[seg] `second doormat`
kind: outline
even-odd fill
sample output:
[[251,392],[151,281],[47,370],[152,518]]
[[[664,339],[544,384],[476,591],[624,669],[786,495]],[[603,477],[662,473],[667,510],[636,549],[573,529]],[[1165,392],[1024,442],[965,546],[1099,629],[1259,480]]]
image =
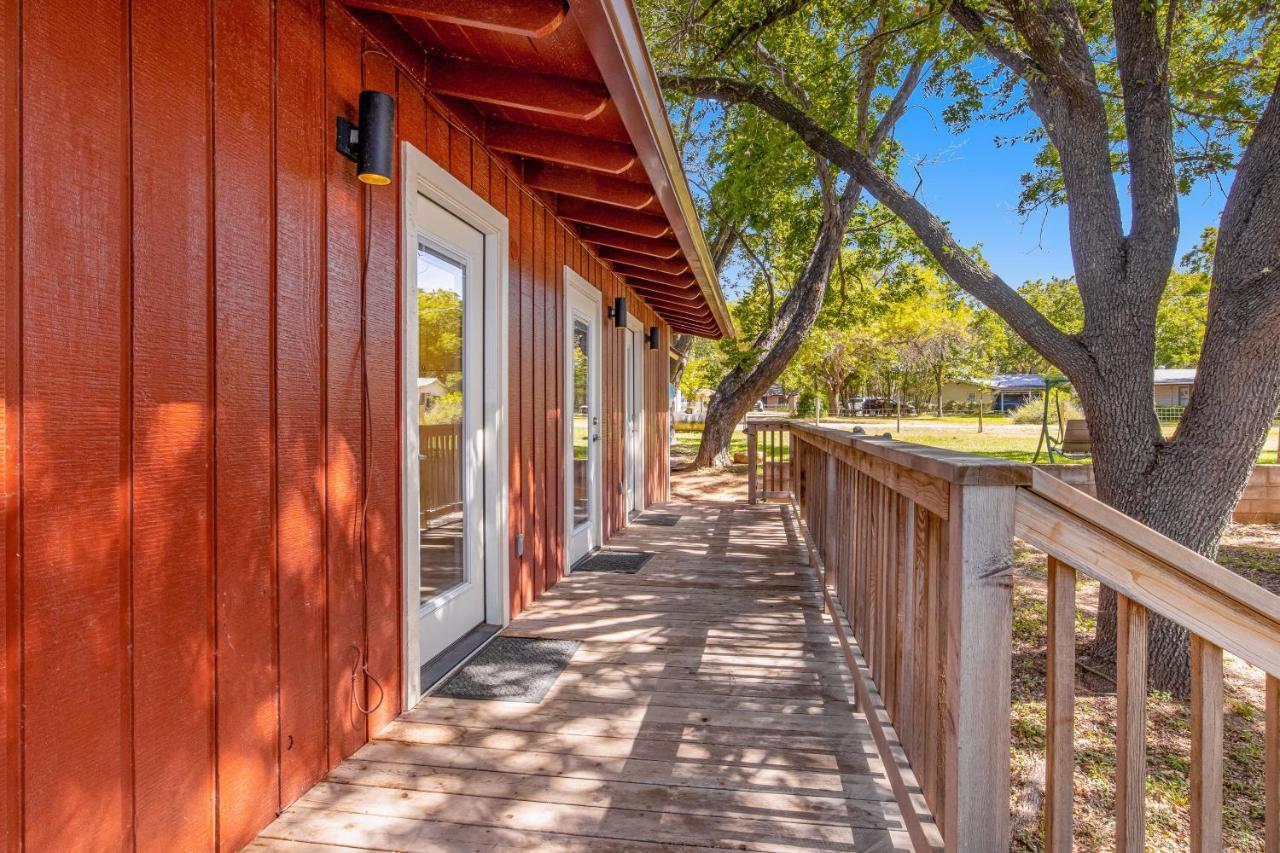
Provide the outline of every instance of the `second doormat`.
[[637,572],[655,555],[651,552],[638,552],[601,550],[572,567],[572,571],[624,573],[633,574]]
[[580,641],[508,636],[497,636],[477,654],[444,682],[432,695],[436,697],[533,703],[540,702],[579,648]]
[[680,514],[651,512],[645,513],[636,518],[636,523],[643,525],[654,526],[665,526],[672,527],[677,525],[681,518]]

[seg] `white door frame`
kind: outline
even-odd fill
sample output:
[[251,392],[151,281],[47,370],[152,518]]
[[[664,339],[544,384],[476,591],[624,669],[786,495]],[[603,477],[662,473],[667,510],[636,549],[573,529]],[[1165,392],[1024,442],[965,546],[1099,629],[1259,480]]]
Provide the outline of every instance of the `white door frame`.
[[483,416],[480,431],[485,513],[480,548],[485,581],[485,622],[504,626],[509,622],[508,519],[509,506],[508,427],[508,255],[509,225],[505,216],[407,141],[402,143],[401,245],[402,387],[400,396],[402,433],[401,558],[404,595],[402,603],[404,708],[412,707],[421,698],[419,636],[420,590],[419,522],[409,511],[418,501],[417,346],[417,312],[409,307],[416,304],[416,230],[413,213],[419,193],[481,232],[484,238],[483,371]]
[[645,482],[647,471],[645,445],[646,434],[645,377],[645,355],[647,344],[644,327],[638,318],[629,315],[626,332],[631,342],[631,362],[625,366],[629,376],[628,388],[634,396],[636,405],[635,417],[637,424],[637,434],[633,436],[631,430],[631,400],[627,400],[624,415],[627,432],[626,437],[628,452],[627,464],[631,469],[626,473],[631,482],[633,513],[643,512],[646,506],[645,493]]
[[[592,369],[592,379],[589,383],[590,408],[596,412],[602,436],[604,413],[601,409],[601,388],[603,364],[603,333],[602,294],[566,264],[564,271],[566,306],[562,357],[565,364],[564,396],[566,413],[562,438],[566,461],[564,468],[565,526],[564,574],[571,573],[573,558],[573,478],[571,474],[573,443],[573,413],[571,409],[573,394],[573,370],[572,366],[573,328],[570,299],[573,294],[591,304],[594,320],[591,326],[594,333],[591,343],[590,362]],[[603,545],[603,456],[603,446],[595,448],[589,498],[590,514],[588,523],[593,527],[592,539],[596,547]]]

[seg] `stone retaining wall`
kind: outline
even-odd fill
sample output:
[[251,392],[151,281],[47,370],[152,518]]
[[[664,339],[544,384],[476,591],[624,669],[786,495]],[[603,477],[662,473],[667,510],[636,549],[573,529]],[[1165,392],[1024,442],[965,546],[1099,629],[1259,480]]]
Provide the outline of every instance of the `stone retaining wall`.
[[[1235,521],[1243,523],[1280,523],[1280,465],[1257,464],[1233,515]],[[1090,494],[1095,494],[1092,465],[1054,464],[1041,464],[1036,467],[1045,471],[1077,488]]]

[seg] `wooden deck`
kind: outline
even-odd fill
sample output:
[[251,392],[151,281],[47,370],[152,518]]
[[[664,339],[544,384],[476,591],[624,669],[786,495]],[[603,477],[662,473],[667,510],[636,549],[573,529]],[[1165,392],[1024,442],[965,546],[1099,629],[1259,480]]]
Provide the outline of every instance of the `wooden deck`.
[[581,648],[541,704],[425,698],[265,829],[251,850],[379,849],[412,851],[736,849],[741,850],[910,850],[911,843],[866,720],[851,704],[852,684],[830,621],[821,613],[819,588],[804,561],[805,548],[785,507],[702,502],[669,504],[660,511],[682,513],[678,527],[632,526],[610,546],[658,553],[637,575],[581,573],[569,577],[507,628],[506,634],[581,639]]

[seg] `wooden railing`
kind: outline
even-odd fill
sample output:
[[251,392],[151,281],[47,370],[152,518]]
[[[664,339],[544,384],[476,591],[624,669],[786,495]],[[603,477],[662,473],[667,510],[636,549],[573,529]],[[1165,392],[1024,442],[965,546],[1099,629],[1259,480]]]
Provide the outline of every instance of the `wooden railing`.
[[790,430],[793,504],[850,664],[863,707],[901,803],[919,804],[906,816],[915,845],[922,849],[1004,851],[1010,843],[1010,696],[1014,535],[1049,555],[1047,737],[1044,812],[1046,850],[1072,850],[1075,580],[1081,573],[1118,592],[1120,627],[1117,700],[1116,849],[1143,850],[1147,612],[1159,613],[1192,633],[1193,667],[1191,785],[1191,849],[1222,849],[1223,649],[1266,672],[1265,850],[1280,850],[1280,607],[1279,598],[1075,489],[1027,466],[792,422]]
[[753,505],[762,500],[778,499],[788,500],[791,493],[790,479],[791,471],[790,459],[791,443],[789,438],[790,420],[748,419],[745,426],[747,443],[748,501]]
[[462,501],[460,476],[461,472],[461,424],[455,423],[419,425],[419,460],[420,466],[419,483],[422,524],[460,510]]
[[1116,848],[1130,852],[1144,850],[1148,613],[1158,614],[1178,624],[1191,634],[1191,675],[1190,846],[1193,851],[1221,850],[1223,843],[1223,649],[1266,673],[1266,743],[1265,798],[1266,850],[1280,850],[1280,645],[1280,598],[1046,473],[1035,470],[1030,487],[1018,490],[1015,515],[1017,536],[1048,555],[1048,656],[1045,831],[1047,850],[1071,850],[1076,578],[1080,572],[1114,591],[1117,599],[1116,698]]

